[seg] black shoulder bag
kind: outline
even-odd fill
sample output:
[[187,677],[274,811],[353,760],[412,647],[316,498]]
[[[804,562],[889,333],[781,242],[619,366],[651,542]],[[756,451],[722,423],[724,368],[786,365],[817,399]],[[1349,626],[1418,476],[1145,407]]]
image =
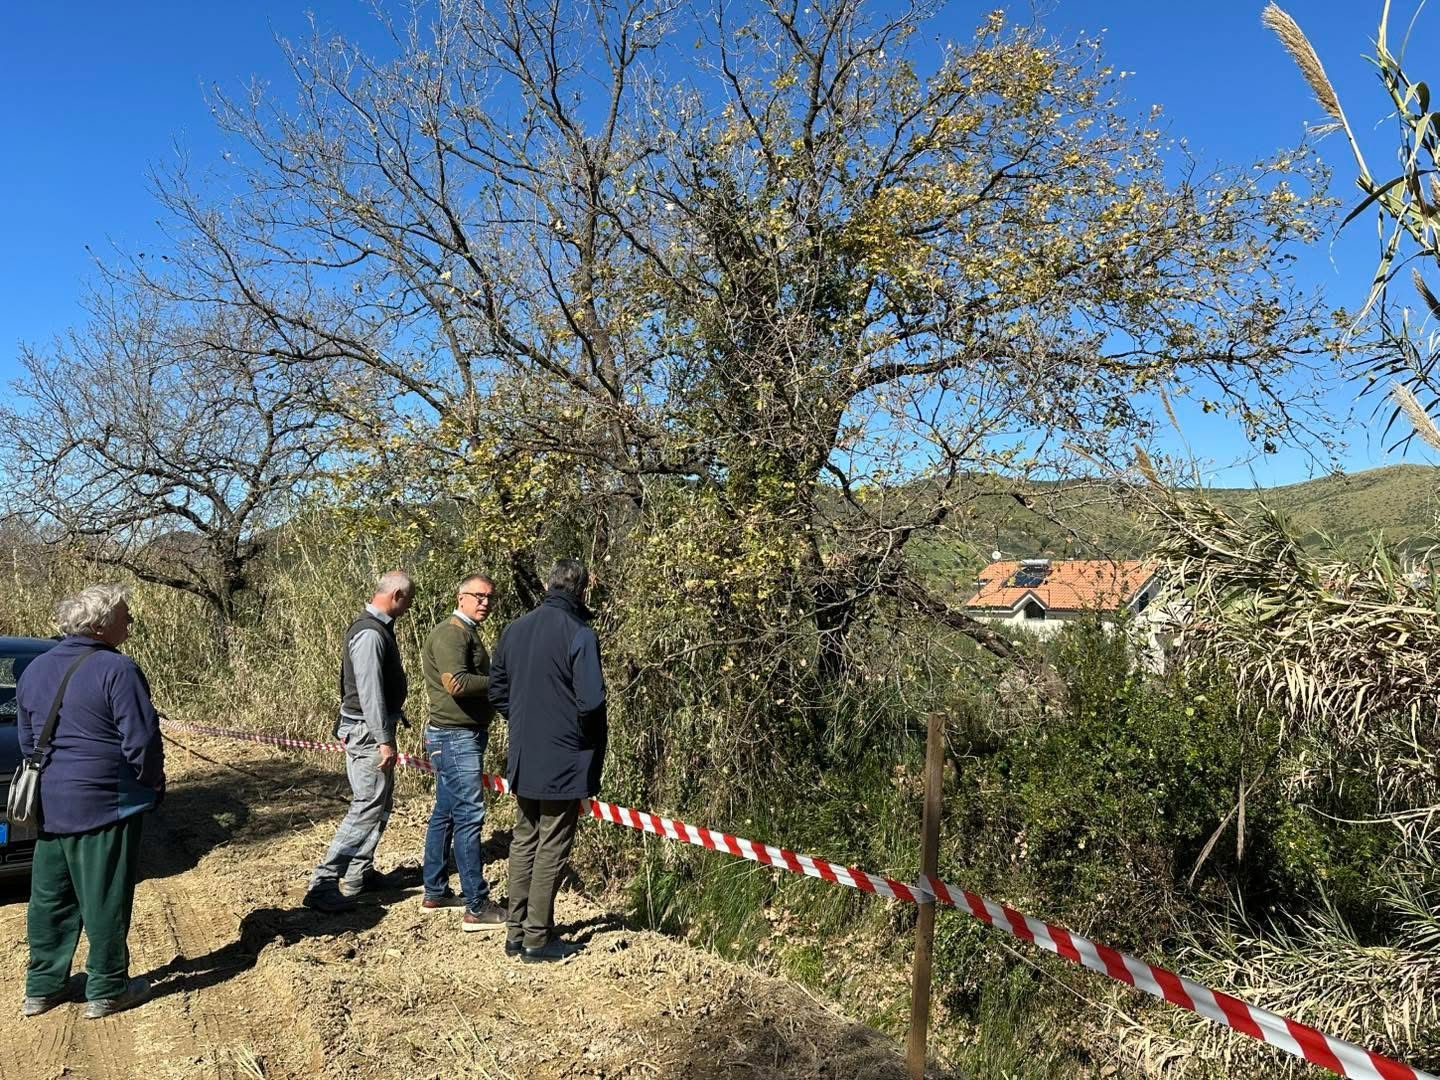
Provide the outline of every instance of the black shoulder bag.
[[40,783],[45,754],[54,735],[62,702],[70,679],[81,664],[93,654],[94,650],[88,650],[74,660],[65,671],[41,733],[33,753],[16,768],[11,781],[6,810],[8,820],[12,825],[38,829],[41,825]]

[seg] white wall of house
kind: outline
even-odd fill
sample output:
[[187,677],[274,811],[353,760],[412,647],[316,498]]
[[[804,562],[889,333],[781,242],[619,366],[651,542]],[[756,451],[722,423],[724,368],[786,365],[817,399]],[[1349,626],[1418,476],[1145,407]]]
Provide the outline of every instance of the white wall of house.
[[[1128,604],[1128,609],[1134,616],[1129,625],[1139,650],[1142,665],[1151,670],[1163,670],[1171,619],[1150,608],[1150,604],[1159,589],[1160,582],[1157,576]],[[1027,609],[1040,610],[1040,605],[1028,598],[1018,609],[1011,611],[972,609],[969,613],[978,619],[993,624],[1021,629],[1043,640],[1051,639],[1068,623],[1090,619],[1097,614],[1092,611],[1070,610],[1046,610],[1041,618],[1027,614]],[[1114,612],[1101,612],[1102,625],[1109,629],[1114,629]]]
[[975,617],[987,622],[1020,628],[1042,639],[1049,639],[1059,632],[1065,623],[1081,620],[1090,617],[1089,613],[1081,612],[1047,612],[1044,618],[1027,617],[1023,606],[1022,609],[1013,613],[995,612],[974,612]]

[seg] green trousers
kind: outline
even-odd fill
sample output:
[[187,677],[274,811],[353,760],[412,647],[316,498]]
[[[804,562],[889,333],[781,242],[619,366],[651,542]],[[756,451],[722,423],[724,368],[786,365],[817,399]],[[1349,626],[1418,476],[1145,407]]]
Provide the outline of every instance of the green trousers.
[[138,870],[143,815],[135,814],[109,826],[81,834],[52,836],[42,835],[35,845],[26,931],[30,952],[26,980],[26,995],[45,996],[60,992],[66,984],[82,927],[89,942],[86,997],[91,1001],[117,997],[128,987],[129,950],[127,942]]
[[512,835],[509,858],[507,938],[511,941],[538,948],[548,943],[553,935],[555,895],[575,838],[580,804],[577,800],[553,801],[516,797],[517,813]]

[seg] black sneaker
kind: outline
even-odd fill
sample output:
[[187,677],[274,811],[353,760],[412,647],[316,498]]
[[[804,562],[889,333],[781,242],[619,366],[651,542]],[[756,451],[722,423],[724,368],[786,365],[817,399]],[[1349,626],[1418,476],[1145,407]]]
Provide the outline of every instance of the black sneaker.
[[357,905],[355,899],[346,896],[333,887],[312,890],[306,893],[302,902],[305,907],[327,914],[334,914],[353,910]]
[[572,942],[555,939],[545,945],[538,947],[523,946],[522,951],[522,960],[527,963],[560,962],[567,960],[580,952],[581,947]]
[[357,884],[341,879],[337,884],[338,891],[343,897],[354,898],[366,892],[377,892],[403,890],[411,886],[413,876],[409,871],[398,869],[383,874],[372,868],[366,870],[361,881]]
[[512,940],[507,938],[504,944],[504,953],[506,957],[512,958],[519,957],[523,951],[523,940]]
[[125,991],[115,997],[88,1001],[83,1016],[87,1019],[100,1019],[139,1005],[149,999],[151,992],[150,982],[142,978],[131,978]]

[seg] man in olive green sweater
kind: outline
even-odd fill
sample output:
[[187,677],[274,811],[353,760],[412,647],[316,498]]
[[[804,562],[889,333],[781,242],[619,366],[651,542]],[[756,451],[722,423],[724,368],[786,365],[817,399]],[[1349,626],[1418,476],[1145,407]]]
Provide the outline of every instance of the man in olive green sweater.
[[[492,901],[483,868],[482,827],[486,809],[482,784],[483,758],[493,709],[488,700],[490,659],[479,633],[479,624],[488,617],[495,584],[484,575],[472,574],[459,584],[456,611],[431,630],[422,652],[422,665],[429,701],[425,744],[436,775],[436,800],[425,839],[423,910],[432,911],[464,906],[463,931],[498,931],[504,928],[506,912]],[[462,890],[459,896],[450,889],[447,863],[452,848]]]

